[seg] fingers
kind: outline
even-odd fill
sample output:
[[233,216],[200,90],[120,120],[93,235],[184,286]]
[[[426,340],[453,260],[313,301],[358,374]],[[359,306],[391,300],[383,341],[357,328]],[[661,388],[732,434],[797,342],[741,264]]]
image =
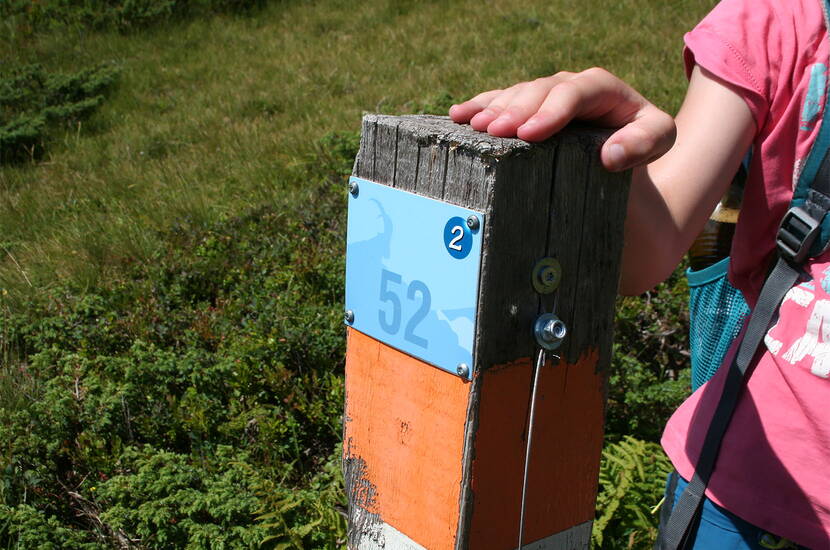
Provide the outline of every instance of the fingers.
[[556,75],[526,83],[520,87],[516,91],[502,107],[498,116],[490,122],[486,129],[492,135],[502,137],[516,137],[518,129],[526,123],[539,109],[553,88],[560,82],[569,76],[563,73]]
[[590,69],[563,81],[552,88],[534,116],[517,129],[517,137],[530,141],[543,140],[557,132],[574,119],[589,120],[606,127],[620,128],[604,145],[601,152],[601,159],[607,170],[619,171],[650,162],[667,152],[674,143],[676,130],[673,118],[650,103],[632,88],[613,75],[602,69]]
[[543,141],[566,126],[572,119],[576,118],[581,110],[580,106],[587,98],[582,87],[575,83],[573,78],[562,82],[550,90],[534,114],[517,129],[517,137],[529,141]]
[[551,76],[517,84],[506,89],[486,92],[450,109],[450,115],[455,122],[469,122],[473,128],[479,131],[486,131],[492,135],[502,137],[518,137],[530,141],[544,140],[563,127],[572,119],[593,109],[594,100],[607,92],[616,77],[604,71],[591,69],[580,73],[561,72]]
[[525,85],[525,83],[520,83],[504,90],[494,97],[487,107],[473,117],[470,121],[470,125],[475,129],[479,131],[487,131],[491,122],[500,116],[503,110],[510,104],[512,100]]
[[559,82],[552,88],[534,116],[529,119],[518,131],[518,137],[531,141],[538,141],[549,137],[563,128],[574,119],[590,120],[604,126],[614,127],[623,125],[634,119],[638,111],[650,103],[619,79],[602,69],[589,69]]
[[515,137],[532,142],[545,140],[575,119],[589,120],[605,127],[619,128],[604,145],[601,152],[602,164],[609,170],[618,171],[651,161],[668,151],[674,143],[675,127],[672,117],[657,108],[624,82],[605,70],[594,68],[578,73],[563,73],[529,82],[521,83],[504,90],[485,92],[464,103],[452,107],[450,114],[456,122],[470,122],[473,128],[500,137]]
[[493,99],[503,92],[503,90],[492,90],[480,94],[465,102],[460,104],[454,105],[449,109],[449,114],[453,121],[460,124],[467,123],[477,114],[487,107]]
[[[461,123],[469,122],[476,130],[489,132],[494,135],[515,136],[516,127],[525,122],[538,108],[548,91],[563,77],[573,73],[560,73],[551,77],[541,78],[531,82],[523,82],[502,90],[494,90],[482,93],[463,103],[451,106],[449,113],[454,122]],[[493,128],[489,126],[497,119],[498,123]]]

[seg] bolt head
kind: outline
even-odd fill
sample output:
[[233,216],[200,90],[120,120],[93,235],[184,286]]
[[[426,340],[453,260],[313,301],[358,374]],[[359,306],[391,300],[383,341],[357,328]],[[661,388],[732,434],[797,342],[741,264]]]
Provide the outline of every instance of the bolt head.
[[544,349],[550,351],[557,349],[562,343],[567,334],[567,328],[565,324],[552,313],[547,313],[539,316],[534,324],[534,333],[538,345]]
[[346,310],[344,313],[344,319],[345,323],[349,324],[353,324],[355,318],[354,313],[352,310]]
[[457,367],[456,371],[458,375],[465,378],[469,376],[469,371],[470,373],[469,366],[465,363],[460,363]]
[[467,219],[466,221],[468,228],[474,231],[478,229],[480,226],[480,222],[477,216],[473,215],[470,215]]
[[544,328],[545,335],[547,336],[546,340],[552,342],[561,341],[566,336],[567,332],[565,324],[560,320],[550,320]]
[[353,196],[357,196],[359,192],[359,187],[358,183],[354,181],[350,181],[349,184],[349,191]]

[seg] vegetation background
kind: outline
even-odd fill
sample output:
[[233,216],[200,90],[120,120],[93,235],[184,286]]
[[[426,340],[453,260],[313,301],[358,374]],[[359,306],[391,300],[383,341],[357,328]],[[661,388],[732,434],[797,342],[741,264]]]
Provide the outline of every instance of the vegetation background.
[[[531,1],[289,0],[0,0],[0,548],[342,548],[345,540],[344,501],[339,467],[344,340],[341,322],[346,181],[356,149],[361,112],[445,112],[451,103],[483,90],[563,70],[602,65],[621,76],[670,113],[677,110],[686,85],[681,62],[682,36],[714,5],[714,0]],[[649,548],[656,520],[649,510],[659,501],[668,464],[656,443],[667,415],[689,390],[684,281],[681,272],[644,297],[620,299],[594,542],[597,548]]]

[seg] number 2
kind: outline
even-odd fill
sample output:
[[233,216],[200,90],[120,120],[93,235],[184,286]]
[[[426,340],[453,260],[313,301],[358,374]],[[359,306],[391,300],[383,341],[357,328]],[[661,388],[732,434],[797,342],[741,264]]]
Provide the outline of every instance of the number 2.
[[411,300],[414,299],[416,293],[420,293],[422,298],[420,307],[407,323],[404,338],[408,341],[420,347],[424,348],[428,348],[428,340],[418,336],[414,333],[415,328],[427,315],[430,309],[431,301],[430,291],[424,282],[416,280],[409,285],[407,293],[407,298]]
[[464,236],[464,229],[460,226],[456,225],[451,229],[451,233],[456,236],[452,239],[451,239],[448,245],[448,248],[458,251],[462,251],[462,246],[458,242],[462,240]]

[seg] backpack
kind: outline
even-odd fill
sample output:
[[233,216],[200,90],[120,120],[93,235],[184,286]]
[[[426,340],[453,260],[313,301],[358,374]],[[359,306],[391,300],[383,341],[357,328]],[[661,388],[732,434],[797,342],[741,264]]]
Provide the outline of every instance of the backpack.
[[689,289],[689,342],[691,366],[691,390],[695,391],[713,376],[721,365],[732,343],[738,336],[750,312],[741,292],[730,283],[727,277],[730,261],[728,252],[737,219],[745,180],[752,154],[751,148],[733,181],[729,190],[710,217],[706,227],[692,245],[689,252],[690,266],[685,273]]

